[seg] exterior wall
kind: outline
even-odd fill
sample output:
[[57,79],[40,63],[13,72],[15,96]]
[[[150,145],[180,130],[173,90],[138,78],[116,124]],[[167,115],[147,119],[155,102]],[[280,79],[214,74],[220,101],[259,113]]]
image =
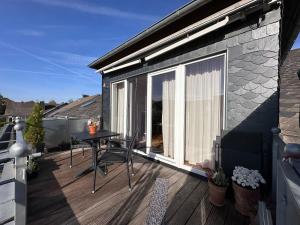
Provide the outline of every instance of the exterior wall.
[[103,115],[105,127],[109,129],[109,119],[110,95],[109,88],[111,82],[169,67],[218,53],[223,52],[227,52],[228,61],[226,101],[226,130],[237,130],[257,132],[262,132],[264,135],[264,147],[266,155],[269,155],[271,140],[270,129],[278,124],[278,75],[279,51],[280,9],[276,9],[266,14],[259,27],[257,27],[258,16],[254,16],[243,22],[238,22],[195,41],[162,56],[150,62],[137,67],[109,74],[109,76],[103,76],[103,82],[106,86],[103,90]]

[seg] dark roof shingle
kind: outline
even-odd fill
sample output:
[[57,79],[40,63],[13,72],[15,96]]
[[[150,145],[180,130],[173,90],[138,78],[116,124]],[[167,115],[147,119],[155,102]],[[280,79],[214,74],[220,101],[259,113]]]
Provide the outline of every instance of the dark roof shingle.
[[65,116],[85,119],[94,118],[98,118],[101,114],[101,106],[102,100],[101,95],[93,95],[95,96],[90,96],[79,99],[75,101],[48,114],[46,117],[65,117]]
[[300,70],[300,49],[296,49],[289,51],[288,55],[280,69],[280,112],[279,121],[283,136],[285,141],[288,142],[300,143],[300,79],[297,74]]

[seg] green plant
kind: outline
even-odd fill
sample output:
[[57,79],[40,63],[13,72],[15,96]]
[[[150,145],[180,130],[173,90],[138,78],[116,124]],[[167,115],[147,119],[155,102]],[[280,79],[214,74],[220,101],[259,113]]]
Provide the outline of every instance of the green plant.
[[40,170],[39,165],[36,159],[29,158],[27,168],[27,172],[30,174],[38,172]]
[[216,185],[218,186],[222,186],[224,187],[228,186],[229,182],[228,184],[228,179],[225,174],[222,168],[218,168],[218,170],[214,172],[211,178],[212,182]]
[[43,143],[45,133],[42,124],[43,112],[43,108],[41,104],[37,103],[36,103],[33,108],[33,110],[26,122],[26,126],[24,136],[25,140],[29,143],[31,143],[34,148],[38,147],[36,146]]

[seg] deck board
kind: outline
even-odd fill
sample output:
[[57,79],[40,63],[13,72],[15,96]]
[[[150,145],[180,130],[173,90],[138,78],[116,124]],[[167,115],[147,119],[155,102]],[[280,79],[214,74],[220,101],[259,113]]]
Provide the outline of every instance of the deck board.
[[128,183],[125,165],[114,165],[110,166],[108,175],[104,177],[97,175],[96,190],[95,194],[91,194],[93,173],[89,173],[78,179],[74,178],[76,173],[90,164],[91,160],[90,151],[86,152],[84,158],[79,150],[74,152],[73,168],[69,168],[69,156],[67,152],[57,153],[52,153],[44,156],[41,162],[41,170],[39,176],[28,183],[28,224],[36,225],[39,224],[103,224],[144,224],[148,211],[149,203],[156,178],[167,178],[169,182],[168,199],[168,207],[165,218],[166,224],[186,224],[190,225],[197,224],[205,225],[217,223],[222,224],[244,224],[246,219],[235,211],[233,205],[228,201],[226,207],[216,208],[209,203],[207,190],[208,186],[206,181],[141,157],[135,155],[134,163],[135,176],[132,177],[133,190],[129,193],[128,188]]

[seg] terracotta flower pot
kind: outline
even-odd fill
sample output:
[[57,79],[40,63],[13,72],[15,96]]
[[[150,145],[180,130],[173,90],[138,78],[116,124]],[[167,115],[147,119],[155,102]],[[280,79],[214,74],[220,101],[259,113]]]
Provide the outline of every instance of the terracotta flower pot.
[[260,198],[260,190],[259,188],[255,189],[251,189],[245,188],[240,186],[234,182],[232,182],[233,190],[234,188],[235,207],[238,212],[245,216],[250,216],[251,212],[255,211],[255,206],[257,205]]
[[218,186],[214,184],[214,183],[209,180],[208,182],[209,190],[209,201],[214,205],[219,207],[224,206],[225,202],[225,196],[227,189],[227,187]]
[[93,125],[90,125],[89,128],[89,133],[91,134],[95,134],[97,130],[97,126]]

